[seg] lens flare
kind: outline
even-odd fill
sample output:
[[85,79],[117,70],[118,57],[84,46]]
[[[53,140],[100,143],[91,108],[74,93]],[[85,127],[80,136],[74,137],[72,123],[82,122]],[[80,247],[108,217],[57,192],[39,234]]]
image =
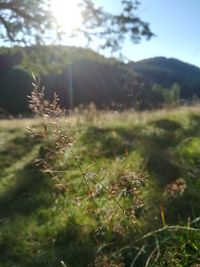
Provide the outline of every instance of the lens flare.
[[66,35],[70,35],[80,26],[81,26],[82,21],[81,12],[78,5],[80,2],[80,0],[52,0],[51,7],[52,12],[57,21],[57,22],[59,26]]

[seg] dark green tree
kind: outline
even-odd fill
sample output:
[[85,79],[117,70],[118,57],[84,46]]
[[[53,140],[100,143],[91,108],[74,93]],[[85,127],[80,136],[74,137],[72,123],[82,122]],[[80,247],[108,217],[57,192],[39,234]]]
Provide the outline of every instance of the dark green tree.
[[171,93],[172,103],[173,101],[175,105],[179,104],[180,100],[180,88],[179,84],[175,83],[171,86]]
[[173,83],[171,87],[169,88],[164,88],[162,85],[158,84],[154,84],[152,87],[151,91],[157,95],[154,96],[156,96],[159,103],[163,103],[164,105],[171,106],[175,106],[179,104],[180,100],[180,87],[178,83]]

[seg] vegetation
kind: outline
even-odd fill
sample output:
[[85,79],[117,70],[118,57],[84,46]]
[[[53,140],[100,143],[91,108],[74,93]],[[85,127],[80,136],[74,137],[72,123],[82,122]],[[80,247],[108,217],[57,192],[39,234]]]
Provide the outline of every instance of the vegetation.
[[[1,33],[0,38],[5,42],[29,44],[40,44],[50,40],[57,43],[62,40],[63,30],[59,28],[50,8],[51,0],[42,0],[38,2],[38,0],[0,0],[0,25]],[[120,49],[124,40],[128,37],[134,42],[139,42],[143,36],[149,39],[153,36],[153,34],[150,29],[149,24],[145,22],[136,15],[136,12],[140,3],[139,1],[135,1],[121,0],[121,5],[122,7],[119,14],[113,14],[105,10],[101,7],[96,6],[92,0],[83,0],[79,6],[80,11],[83,19],[82,25],[75,34],[81,34],[90,41],[95,37],[102,41],[103,39],[102,48],[108,48],[115,51]]]
[[142,80],[150,81],[151,84],[159,84],[166,88],[171,88],[172,84],[177,83],[180,87],[180,95],[182,99],[186,99],[191,98],[192,95],[196,95],[199,96],[199,87],[200,82],[199,77],[199,68],[190,64],[182,62],[177,59],[161,57],[157,57],[135,62],[129,62],[130,66],[140,75]]
[[40,42],[42,37],[43,39],[47,37],[45,33],[50,29],[53,28],[53,17],[49,10],[48,5],[49,1],[41,0],[42,1],[32,0],[0,0],[0,25],[1,33],[0,37],[4,42],[21,43],[25,44],[36,43]]
[[[199,99],[199,68],[174,59],[156,58],[126,64],[115,59],[108,59],[88,49],[60,46],[41,46],[47,33],[55,38],[54,30],[61,37],[48,6],[49,0],[1,0],[0,5],[0,38],[6,42],[37,44],[37,46],[4,48],[0,48],[0,116],[4,118],[0,123],[0,267],[35,267],[81,267],[186,266],[200,267],[200,207],[199,182],[200,106],[183,108],[178,105],[184,100]],[[135,15],[140,2],[136,1],[121,0],[122,8],[120,14],[112,14],[99,7],[95,6],[92,0],[83,0],[80,6],[84,26],[77,31],[90,41],[94,38],[101,38],[100,48],[109,48],[113,52],[120,50],[128,35],[133,42],[139,42],[144,37],[150,39],[153,35],[148,24]],[[36,115],[35,119],[14,119],[9,115],[30,114],[30,108]],[[41,75],[41,80],[32,82],[34,89],[31,93],[32,72]],[[61,107],[74,109],[68,112]],[[163,107],[168,109],[149,111]],[[47,89],[41,88],[41,81]],[[29,110],[27,103],[27,94],[29,99]],[[115,111],[105,111],[105,107]],[[56,93],[61,97],[60,103]]]
[[[200,265],[199,194],[199,140],[200,124],[199,107],[136,113],[131,110],[119,113],[105,112],[99,113],[92,105],[89,109],[73,115],[66,120],[50,120],[44,124],[40,119],[1,120],[0,135],[1,148],[0,153],[1,174],[0,185],[0,266],[30,267],[51,266],[106,266],[195,266]],[[47,119],[49,105],[45,103],[45,115]]]
[[[4,110],[3,115],[6,112],[14,115],[30,113],[27,102],[27,97],[31,92],[32,72],[36,75],[40,75],[43,83],[47,89],[46,93],[48,98],[51,99],[55,91],[61,98],[60,105],[66,108],[90,105],[91,101],[99,108],[110,108],[119,110],[125,107],[134,107],[137,109],[148,109],[157,108],[162,106],[184,101],[190,102],[195,97],[197,100],[199,96],[200,76],[200,70],[196,67],[173,59],[157,58],[126,64],[112,58],[106,58],[88,49],[60,46],[33,46],[25,48],[17,47],[0,49],[0,107]],[[74,92],[69,90],[70,83]],[[73,97],[73,104],[69,101]]]
[[96,38],[101,42],[100,48],[109,49],[113,52],[119,51],[123,46],[124,41],[128,38],[134,43],[138,43],[144,38],[151,39],[154,35],[149,26],[149,23],[143,21],[137,14],[138,6],[140,5],[140,1],[136,0],[121,0],[121,4],[122,10],[117,14],[113,14],[105,10],[101,7],[96,7],[93,0],[84,0],[81,6],[82,10],[83,24],[83,29],[78,29],[79,33],[83,33],[86,38],[87,36],[88,42],[93,41],[94,38]]
[[177,106],[180,102],[180,86],[178,84],[174,83],[169,89],[165,88],[164,89],[161,85],[155,84],[154,84],[152,88],[152,92],[154,92],[160,100],[160,103],[165,104],[167,106]]

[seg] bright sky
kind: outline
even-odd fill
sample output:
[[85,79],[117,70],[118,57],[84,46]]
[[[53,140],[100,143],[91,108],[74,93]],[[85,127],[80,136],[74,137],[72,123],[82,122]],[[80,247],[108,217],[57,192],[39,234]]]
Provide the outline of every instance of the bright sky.
[[200,7],[200,0],[170,0],[166,1],[162,0],[142,0],[142,5],[140,9],[140,15],[144,20],[149,22],[152,30],[156,35],[153,39],[147,42],[143,41],[141,44],[133,46],[127,43],[123,52],[130,58],[134,60],[156,56],[161,56],[172,57],[200,66],[200,21],[199,17]]
[[[200,0],[141,0],[141,5],[138,14],[143,20],[149,22],[152,30],[157,36],[148,41],[143,41],[139,44],[134,45],[129,42],[126,43],[122,52],[128,58],[132,60],[138,60],[150,57],[159,56],[173,57],[198,66],[200,67]],[[117,11],[120,7],[120,0],[95,0],[108,8]]]
[[[127,41],[122,52],[128,59],[134,60],[138,60],[150,57],[159,56],[173,57],[196,65],[200,67],[200,4],[200,0],[166,0],[168,1],[160,0],[141,0],[141,4],[138,14],[143,20],[149,22],[152,30],[157,35],[149,41],[144,40],[139,44],[133,44]],[[112,12],[116,12],[120,10],[120,0],[95,0],[96,3],[103,6],[108,10]],[[69,43],[73,45],[73,42]]]

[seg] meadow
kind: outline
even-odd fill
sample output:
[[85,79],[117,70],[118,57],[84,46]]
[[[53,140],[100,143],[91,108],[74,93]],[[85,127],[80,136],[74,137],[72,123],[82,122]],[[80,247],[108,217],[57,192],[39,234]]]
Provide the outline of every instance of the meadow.
[[[51,120],[45,123],[40,118],[0,120],[0,267],[89,267],[178,266],[200,266],[200,126],[200,105],[192,107],[180,107],[173,109],[164,109],[156,111],[137,112],[131,109],[123,112],[99,111],[92,106],[81,113],[76,112],[59,121],[59,129]],[[55,141],[59,135],[59,142]]]

